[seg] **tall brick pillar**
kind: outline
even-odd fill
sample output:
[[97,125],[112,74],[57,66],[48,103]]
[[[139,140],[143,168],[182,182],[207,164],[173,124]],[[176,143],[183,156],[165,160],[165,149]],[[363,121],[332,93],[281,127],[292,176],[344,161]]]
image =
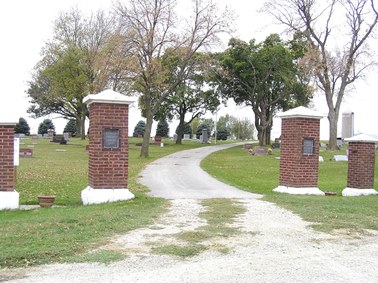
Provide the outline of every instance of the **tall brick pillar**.
[[19,194],[15,190],[15,178],[14,155],[14,128],[17,122],[0,122],[0,210],[11,209],[17,209],[19,206]]
[[84,205],[90,204],[120,201],[131,199],[135,196],[128,190],[128,122],[129,104],[133,103],[132,98],[126,96],[111,90],[106,90],[98,94],[85,96],[84,101],[88,105],[90,122],[89,131],[89,158],[88,187],[82,191],[81,196]]
[[347,187],[343,190],[342,195],[347,196],[376,195],[378,192],[373,189],[374,185],[375,165],[375,143],[377,140],[369,136],[361,134],[344,140],[349,143],[348,148],[348,172]]
[[282,118],[281,131],[280,170],[279,186],[272,191],[293,194],[305,194],[324,195],[324,193],[318,189],[319,142],[320,128],[320,119],[324,116],[312,110],[304,107],[299,107],[283,113],[279,116]]

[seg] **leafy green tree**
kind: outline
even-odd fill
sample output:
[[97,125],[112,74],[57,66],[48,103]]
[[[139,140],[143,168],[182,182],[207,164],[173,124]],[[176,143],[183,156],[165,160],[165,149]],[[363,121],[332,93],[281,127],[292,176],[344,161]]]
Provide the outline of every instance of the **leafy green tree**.
[[30,128],[27,122],[24,118],[20,117],[19,120],[20,121],[16,124],[15,129],[14,128],[16,134],[21,134],[30,135]]
[[[176,144],[181,144],[184,128],[195,119],[203,115],[208,111],[212,112],[216,110],[220,103],[218,95],[213,89],[210,89],[206,83],[206,78],[208,75],[208,70],[209,66],[214,66],[211,62],[211,57],[207,54],[197,53],[190,59],[185,68],[185,80],[179,81],[176,75],[182,72],[182,68],[185,52],[181,49],[175,50],[169,50],[164,54],[162,63],[169,74],[166,83],[171,84],[178,80],[178,85],[166,98],[162,103],[159,111],[160,115],[169,117],[170,119],[175,118],[179,120],[178,131],[178,136]],[[189,120],[185,121],[188,116],[190,114]]]
[[54,130],[55,132],[55,127],[51,119],[44,119],[43,122],[40,123],[38,129],[38,134],[47,134],[48,130]]
[[133,137],[137,137],[141,135],[143,136],[145,134],[146,122],[142,120],[140,120],[136,125],[133,132]]
[[248,139],[252,139],[254,134],[254,126],[253,124],[248,118],[238,119],[232,116],[231,115],[230,130],[231,134],[238,139],[244,140]]
[[74,133],[76,133],[76,121],[74,119],[70,119],[67,123],[65,127],[63,132],[65,133],[69,132]]
[[[182,137],[180,138],[183,138],[184,134],[189,134],[190,136],[191,137],[192,137],[192,133],[193,133],[191,125],[188,123],[184,123],[184,125],[185,125],[183,130],[182,133]],[[176,129],[175,133],[178,135],[179,135],[179,129],[177,126]]]
[[228,115],[230,114],[226,114],[226,115],[219,117],[217,121],[217,127],[218,129],[222,128],[226,128],[230,130],[231,126],[232,118],[234,118],[235,117]]
[[199,118],[198,117],[194,119],[193,119],[190,125],[192,130],[192,133],[196,133],[197,131],[197,129],[201,122]]
[[169,135],[169,126],[168,122],[164,119],[162,119],[158,122],[156,130],[156,135],[163,137],[168,137]]
[[228,128],[226,127],[220,127],[217,131],[217,139],[220,140],[227,140],[227,137],[230,136],[230,132]]
[[27,92],[31,101],[31,105],[27,111],[37,117],[42,117],[52,113],[60,115],[67,119],[75,119],[77,130],[81,135],[82,139],[85,139],[85,120],[88,115],[88,111],[82,99],[89,93],[97,93],[104,89],[110,78],[104,78],[105,70],[110,69],[104,62],[109,62],[104,59],[106,51],[107,45],[112,35],[113,25],[110,24],[112,19],[105,16],[104,12],[100,11],[88,18],[84,18],[78,9],[72,9],[69,11],[61,14],[54,24],[54,33],[53,37],[46,45],[43,49],[43,57],[36,65],[32,80],[29,84]]
[[291,47],[293,43],[283,42],[278,35],[272,34],[266,38],[263,42],[258,44],[253,39],[249,43],[236,39],[231,39],[229,43],[229,47],[224,53],[220,55],[223,72],[218,72],[218,84],[222,92],[229,97],[234,99],[237,104],[244,104],[251,107],[254,113],[255,123],[254,123],[258,133],[259,145],[265,145],[270,143],[270,134],[273,123],[273,118],[278,110],[286,110],[301,105],[307,105],[312,97],[312,90],[309,84],[309,79],[307,75],[298,65],[298,58],[294,56],[299,53]]

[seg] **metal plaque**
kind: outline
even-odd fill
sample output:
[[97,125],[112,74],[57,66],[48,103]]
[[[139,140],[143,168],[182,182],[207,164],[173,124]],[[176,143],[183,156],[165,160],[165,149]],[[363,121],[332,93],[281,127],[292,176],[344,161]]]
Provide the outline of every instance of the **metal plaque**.
[[314,154],[314,140],[312,139],[304,139],[303,144],[303,154],[306,155],[310,155]]
[[120,145],[119,138],[119,129],[112,129],[106,128],[108,129],[104,129],[103,134],[103,148],[111,149],[115,149],[119,148],[119,143]]

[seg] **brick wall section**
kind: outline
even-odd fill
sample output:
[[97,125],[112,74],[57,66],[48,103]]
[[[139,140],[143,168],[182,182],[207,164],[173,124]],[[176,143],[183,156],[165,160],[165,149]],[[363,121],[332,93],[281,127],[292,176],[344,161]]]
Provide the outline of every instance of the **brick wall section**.
[[375,143],[369,142],[349,142],[348,151],[348,176],[347,187],[351,188],[364,189],[374,189],[375,160]]
[[14,158],[14,126],[0,125],[0,191],[14,191],[15,181]]
[[[128,105],[120,104],[96,103],[90,104],[89,150],[89,174],[88,179],[89,186],[95,189],[115,189],[120,188],[125,189],[128,185]],[[103,149],[103,130],[106,128],[119,129],[120,144],[118,149]]]
[[[317,187],[318,181],[319,148],[320,119],[300,118],[282,118],[281,134],[280,173],[280,177],[279,181],[281,186],[298,187]],[[314,139],[314,155],[303,155],[303,142],[304,138]]]

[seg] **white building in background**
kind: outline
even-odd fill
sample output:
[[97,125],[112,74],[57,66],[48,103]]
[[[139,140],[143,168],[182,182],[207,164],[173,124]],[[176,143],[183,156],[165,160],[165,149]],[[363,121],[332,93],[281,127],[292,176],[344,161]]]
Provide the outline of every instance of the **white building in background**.
[[354,136],[354,113],[352,112],[345,112],[343,113],[342,114],[342,130],[341,137],[342,139],[349,138]]

